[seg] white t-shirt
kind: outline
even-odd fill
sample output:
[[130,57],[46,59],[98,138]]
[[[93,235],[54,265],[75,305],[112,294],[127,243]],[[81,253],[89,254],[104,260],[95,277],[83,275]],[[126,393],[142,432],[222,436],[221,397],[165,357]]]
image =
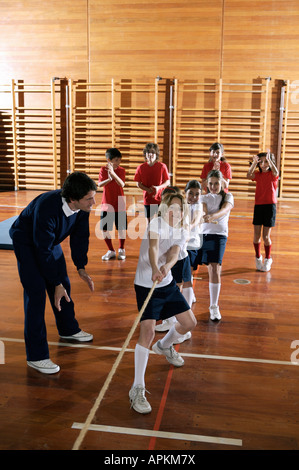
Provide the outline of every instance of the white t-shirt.
[[[159,245],[158,266],[159,268],[166,263],[166,254],[171,247],[175,245],[179,246],[180,250],[185,246],[189,235],[187,230],[181,228],[177,229],[170,226],[166,223],[162,217],[153,218],[147,228],[146,237],[143,238],[140,249],[139,257],[135,277],[134,284],[145,287],[151,288],[153,284],[152,277],[152,270],[149,258],[149,232],[157,233],[159,236]],[[157,284],[157,288],[163,287],[169,284],[173,278],[170,270],[166,277],[161,282]]]
[[[227,214],[221,217],[217,220],[218,224],[210,223],[202,223],[202,234],[212,234],[228,236],[228,228],[229,212]],[[208,213],[212,214],[218,211],[222,198],[221,194],[216,194],[208,193],[208,194],[200,196],[200,202],[207,204]],[[234,206],[234,199],[232,193],[226,193],[225,198],[225,202],[227,202]]]
[[[190,250],[195,250],[199,249],[202,245],[202,226],[198,224],[198,225],[194,226],[190,231],[190,237],[187,245],[187,249]],[[203,210],[201,201],[200,203],[191,204],[189,205],[190,213],[190,219],[192,223],[192,221],[196,212],[200,212],[201,215],[203,211]]]

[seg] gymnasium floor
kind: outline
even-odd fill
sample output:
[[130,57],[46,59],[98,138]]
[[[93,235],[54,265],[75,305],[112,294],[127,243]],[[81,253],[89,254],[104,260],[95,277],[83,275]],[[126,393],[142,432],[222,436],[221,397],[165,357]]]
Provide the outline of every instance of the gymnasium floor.
[[[278,202],[277,226],[273,230],[273,267],[269,273],[256,272],[252,242],[252,221],[253,201],[236,200],[230,219],[229,239],[224,257],[220,301],[222,320],[216,323],[210,321],[208,311],[209,302],[207,269],[201,266],[195,275],[194,287],[197,300],[193,307],[198,323],[191,339],[176,347],[185,359],[185,366],[177,370],[162,357],[151,353],[146,374],[147,397],[152,407],[151,415],[140,415],[130,408],[128,394],[134,375],[133,353],[139,331],[138,325],[127,347],[123,349],[137,315],[133,283],[141,239],[128,238],[126,244],[127,260],[103,262],[100,257],[106,252],[104,242],[96,237],[95,232],[99,217],[96,208],[92,211],[90,221],[91,235],[88,270],[95,283],[95,292],[91,294],[79,278],[71,261],[68,243],[63,242],[77,315],[81,328],[95,335],[93,342],[79,345],[60,340],[55,325],[54,318],[48,303],[46,314],[51,359],[62,367],[58,374],[45,376],[27,367],[23,336],[23,313],[22,292],[13,250],[1,250],[0,269],[0,344],[4,363],[0,364],[0,450],[117,450],[184,451],[190,453],[200,450],[299,450],[299,297],[298,288],[299,266],[298,246],[299,228],[299,202]],[[38,193],[36,191],[0,192],[0,221],[17,214]],[[137,219],[130,216],[131,230]],[[138,220],[145,223],[141,212]]]

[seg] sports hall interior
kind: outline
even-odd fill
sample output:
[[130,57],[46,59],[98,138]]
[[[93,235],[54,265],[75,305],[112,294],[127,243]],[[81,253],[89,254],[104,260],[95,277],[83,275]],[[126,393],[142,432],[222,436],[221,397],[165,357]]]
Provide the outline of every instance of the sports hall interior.
[[[65,341],[58,337],[54,316],[48,303],[45,312],[51,359],[62,367],[59,373],[47,376],[27,367],[25,354],[23,293],[13,249],[0,249],[0,450],[183,451],[190,454],[203,450],[299,450],[299,292],[298,288],[299,266],[299,81],[298,2],[271,0],[190,0],[65,0],[0,2],[1,42],[0,69],[0,223],[16,216],[38,194],[61,187],[67,175],[73,171],[84,171],[97,182],[100,169],[105,163],[105,149],[119,147],[126,172],[125,194],[130,231],[126,241],[126,260],[101,261],[106,248],[98,227],[102,190],[97,190],[96,203],[90,214],[90,244],[87,269],[96,286],[92,294],[79,278],[71,259],[68,239],[63,244],[77,317],[81,327],[94,335],[92,343],[79,344]],[[203,165],[208,161],[210,144],[221,142],[233,171],[229,189],[236,201],[229,220],[229,235],[222,268],[220,303],[222,318],[218,323],[209,319],[208,271],[201,265],[194,274],[195,303],[191,306],[198,322],[190,340],[176,346],[185,361],[184,367],[176,369],[161,356],[150,353],[146,376],[152,410],[149,415],[140,415],[130,408],[128,393],[132,384],[134,371],[134,348],[138,338],[137,307],[133,283],[142,235],[146,227],[141,192],[134,181],[135,168],[143,162],[142,150],[147,142],[158,142],[161,158],[171,173],[171,183],[183,189],[190,179],[199,179]],[[272,231],[272,269],[268,272],[256,271],[252,226],[255,186],[246,176],[252,156],[268,149],[274,153],[280,174],[276,224]]]

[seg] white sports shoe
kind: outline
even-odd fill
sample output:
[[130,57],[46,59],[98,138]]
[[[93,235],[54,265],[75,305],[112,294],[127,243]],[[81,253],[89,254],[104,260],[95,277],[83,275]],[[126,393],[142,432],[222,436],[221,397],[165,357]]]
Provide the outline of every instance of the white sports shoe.
[[155,326],[155,331],[161,332],[168,331],[177,321],[175,316],[168,318],[167,319],[162,321],[162,323]]
[[261,270],[261,271],[266,272],[270,271],[271,267],[273,261],[272,258],[267,258],[264,260],[264,264]]
[[118,259],[120,260],[124,260],[126,258],[125,249],[119,249],[118,252]]
[[116,255],[115,251],[108,250],[106,254],[102,256],[102,260],[108,260],[116,257]]
[[152,346],[152,350],[157,354],[162,355],[164,355],[168,361],[169,362],[173,365],[177,367],[180,367],[184,365],[184,360],[176,350],[171,345],[169,348],[165,348],[161,347],[160,343],[160,339]]
[[210,319],[213,320],[221,320],[221,315],[219,309],[219,307],[215,305],[213,305],[209,307],[210,315]]
[[174,344],[178,344],[182,343],[187,340],[191,338],[192,335],[190,331],[188,332],[184,335],[182,335],[182,336],[178,338],[178,340],[174,342]]
[[60,335],[60,337],[64,339],[68,339],[75,340],[81,342],[87,342],[93,340],[93,335],[85,332],[82,330],[79,331],[79,332],[73,335],[68,336],[64,336]]
[[132,387],[130,391],[129,392],[129,397],[131,405],[132,408],[139,413],[144,414],[150,413],[152,409],[151,406],[145,397],[145,393],[146,391],[145,387],[141,386],[142,385],[139,385]]
[[59,372],[60,368],[57,364],[55,364],[49,359],[44,359],[46,360],[34,361],[27,361],[27,365],[37,370],[42,373],[47,374],[54,374],[58,372]]
[[262,270],[263,266],[263,259],[261,255],[260,257],[255,259],[256,261],[256,269],[260,271]]

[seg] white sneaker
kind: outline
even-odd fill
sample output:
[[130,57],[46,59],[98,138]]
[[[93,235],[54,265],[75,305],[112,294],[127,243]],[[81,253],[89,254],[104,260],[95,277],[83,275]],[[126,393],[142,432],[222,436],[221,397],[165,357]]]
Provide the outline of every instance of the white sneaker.
[[129,397],[131,405],[132,408],[139,413],[144,414],[150,413],[152,409],[151,406],[145,397],[145,393],[146,391],[145,387],[141,386],[142,385],[139,385],[132,387],[130,391],[129,392]]
[[120,260],[124,260],[126,258],[125,249],[119,249],[118,252],[118,259]]
[[260,271],[262,270],[263,266],[263,259],[261,255],[259,258],[256,258],[256,269]]
[[272,258],[265,258],[263,267],[262,267],[261,271],[266,272],[270,271],[271,267],[273,261]]
[[186,334],[181,336],[182,337],[179,337],[177,341],[174,342],[174,344],[178,344],[182,343],[187,340],[191,338],[192,335],[191,332],[187,332]]
[[159,340],[152,346],[152,350],[157,354],[162,355],[164,355],[168,361],[169,362],[173,365],[177,367],[180,367],[184,365],[184,361],[183,359],[175,349],[171,346],[168,348],[162,348],[160,344],[160,340]]
[[165,320],[163,320],[161,324],[155,326],[155,331],[161,332],[168,331],[177,321],[175,317],[175,316],[168,318]]
[[42,373],[47,374],[54,374],[58,372],[59,372],[60,368],[57,364],[55,364],[49,359],[44,359],[46,360],[34,361],[27,361],[27,365],[37,370]]
[[102,260],[108,260],[116,257],[116,255],[115,251],[108,250],[106,254],[102,256]]
[[210,315],[210,319],[213,320],[221,320],[221,315],[218,306],[213,305],[209,307]]
[[68,339],[75,340],[81,342],[87,342],[93,340],[93,335],[85,332],[82,330],[79,331],[79,332],[73,335],[68,336],[64,336],[60,335],[60,337],[64,339]]

